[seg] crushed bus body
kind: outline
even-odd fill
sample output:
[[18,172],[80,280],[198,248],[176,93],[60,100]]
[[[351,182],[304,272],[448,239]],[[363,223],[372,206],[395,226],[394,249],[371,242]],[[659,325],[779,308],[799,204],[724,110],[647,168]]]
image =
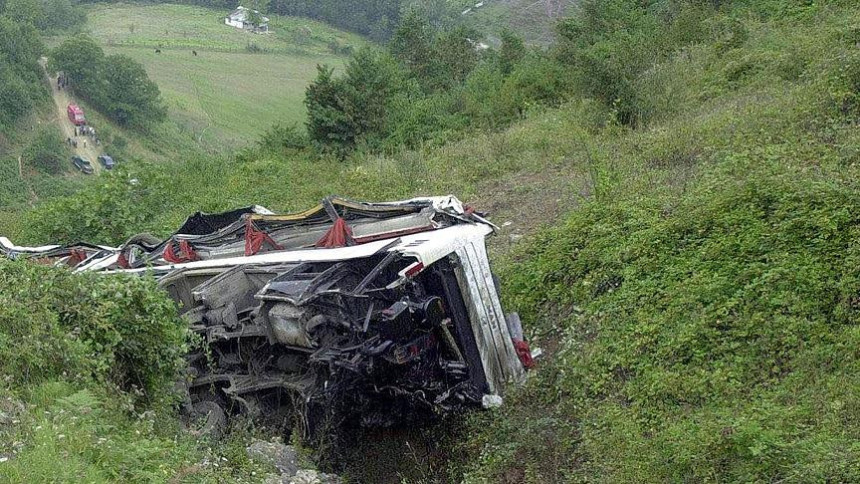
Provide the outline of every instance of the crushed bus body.
[[178,305],[185,320],[206,345],[188,355],[187,411],[218,421],[238,412],[260,418],[292,418],[308,436],[328,417],[356,418],[369,425],[387,425],[417,407],[438,412],[496,401],[506,384],[519,380],[531,359],[516,314],[504,315],[484,241],[496,228],[479,214],[450,196],[383,203],[366,203],[331,197],[306,212],[279,216],[257,205],[219,214],[195,214],[165,241],[139,235],[117,248],[81,243],[64,246],[19,247],[0,237],[0,251],[7,256],[108,274],[151,274]]

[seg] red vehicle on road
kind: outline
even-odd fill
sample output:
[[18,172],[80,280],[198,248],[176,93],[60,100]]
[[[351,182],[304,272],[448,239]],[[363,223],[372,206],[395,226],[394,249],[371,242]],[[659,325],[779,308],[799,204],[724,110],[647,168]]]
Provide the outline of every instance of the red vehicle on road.
[[74,124],[78,126],[86,124],[86,122],[83,111],[78,105],[72,103],[68,105],[67,112],[69,120]]

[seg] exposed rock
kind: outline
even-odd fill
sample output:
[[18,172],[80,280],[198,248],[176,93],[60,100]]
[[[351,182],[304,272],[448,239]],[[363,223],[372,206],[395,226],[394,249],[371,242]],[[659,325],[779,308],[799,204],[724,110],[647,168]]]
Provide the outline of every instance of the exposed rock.
[[247,453],[250,458],[258,462],[269,464],[277,468],[281,475],[269,475],[263,480],[264,484],[342,484],[340,477],[333,474],[327,474],[308,469],[298,469],[297,465],[298,453],[294,447],[276,442],[270,442],[258,440],[246,448]]
[[294,476],[287,477],[285,476],[268,476],[263,482],[263,484],[342,484],[343,481],[336,475],[323,473],[313,470],[298,470]]
[[20,417],[26,410],[25,406],[21,402],[10,397],[0,399],[0,426],[17,424]]
[[299,470],[296,475],[287,481],[290,484],[341,484],[342,482],[340,478],[333,474],[327,474],[312,470]]
[[271,465],[277,468],[283,477],[292,477],[298,472],[297,461],[298,456],[294,447],[275,442],[258,441],[254,441],[246,450],[249,457],[253,460]]

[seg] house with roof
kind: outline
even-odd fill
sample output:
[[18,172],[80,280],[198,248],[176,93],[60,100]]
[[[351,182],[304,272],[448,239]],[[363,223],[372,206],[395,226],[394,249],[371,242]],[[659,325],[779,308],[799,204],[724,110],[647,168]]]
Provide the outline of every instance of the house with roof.
[[253,10],[240,6],[225,18],[225,24],[243,30],[249,30],[255,32],[269,32],[268,22],[270,18],[263,16],[258,10]]

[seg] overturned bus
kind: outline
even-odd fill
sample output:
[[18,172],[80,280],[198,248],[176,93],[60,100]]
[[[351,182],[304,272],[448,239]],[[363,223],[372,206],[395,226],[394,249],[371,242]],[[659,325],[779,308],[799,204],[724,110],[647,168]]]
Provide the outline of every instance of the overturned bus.
[[195,214],[165,241],[139,235],[117,248],[82,243],[63,246],[19,247],[0,237],[0,250],[7,256],[72,267],[76,271],[153,275],[177,304],[191,328],[205,344],[188,355],[189,369],[185,409],[191,414],[204,417],[204,428],[213,428],[227,416],[240,413],[263,419],[291,419],[308,436],[314,435],[317,426],[332,419],[356,418],[369,425],[386,425],[419,408],[437,412],[495,402],[506,384],[519,380],[532,361],[517,315],[503,313],[484,240],[496,227],[472,209],[450,196],[384,203],[363,203],[330,196],[317,206],[302,213],[282,215],[254,206],[219,214]]

